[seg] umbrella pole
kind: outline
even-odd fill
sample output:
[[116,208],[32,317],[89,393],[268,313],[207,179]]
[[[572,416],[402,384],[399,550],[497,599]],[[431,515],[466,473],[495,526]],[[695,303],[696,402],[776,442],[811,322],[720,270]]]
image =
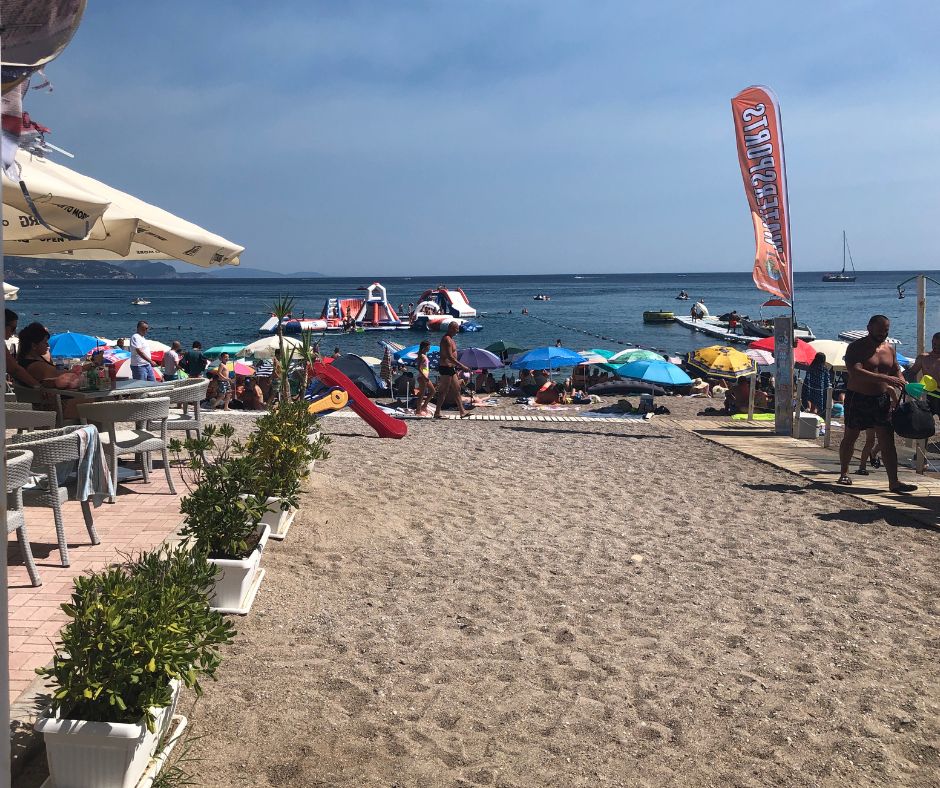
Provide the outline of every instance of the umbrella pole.
[[752,378],[749,386],[748,409],[747,421],[753,421],[754,414],[755,394],[757,375],[755,374]]
[[825,406],[825,425],[824,448],[829,448],[831,443],[831,428],[832,406],[832,401],[833,391],[832,386],[827,388]]

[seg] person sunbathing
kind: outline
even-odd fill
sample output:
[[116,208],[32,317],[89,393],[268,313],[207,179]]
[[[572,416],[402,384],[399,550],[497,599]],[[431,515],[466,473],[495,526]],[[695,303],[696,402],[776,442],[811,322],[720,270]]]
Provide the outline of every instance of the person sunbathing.
[[555,384],[549,380],[544,383],[539,389],[535,395],[535,403],[541,405],[548,405],[559,404],[561,398],[559,390]]

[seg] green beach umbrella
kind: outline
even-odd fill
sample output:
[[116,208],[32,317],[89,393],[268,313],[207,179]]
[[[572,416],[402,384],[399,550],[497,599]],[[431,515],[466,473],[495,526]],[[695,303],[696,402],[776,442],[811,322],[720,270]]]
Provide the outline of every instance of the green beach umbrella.
[[608,358],[611,364],[625,364],[637,361],[664,361],[663,355],[649,350],[637,348],[621,350]]
[[505,361],[510,357],[516,355],[525,351],[525,349],[517,346],[514,343],[503,340],[498,340],[485,347],[485,350],[498,356]]
[[218,357],[223,353],[227,353],[231,356],[234,356],[246,346],[241,343],[229,343],[212,347],[204,351],[204,355],[208,357]]

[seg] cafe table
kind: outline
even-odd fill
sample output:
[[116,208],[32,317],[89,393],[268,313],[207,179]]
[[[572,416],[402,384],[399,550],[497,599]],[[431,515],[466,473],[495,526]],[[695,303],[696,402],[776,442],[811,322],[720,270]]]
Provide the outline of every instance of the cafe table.
[[170,393],[174,386],[165,382],[159,382],[140,380],[118,380],[114,388],[94,389],[56,389],[57,393],[64,397],[80,397],[88,401],[129,398],[159,393]]

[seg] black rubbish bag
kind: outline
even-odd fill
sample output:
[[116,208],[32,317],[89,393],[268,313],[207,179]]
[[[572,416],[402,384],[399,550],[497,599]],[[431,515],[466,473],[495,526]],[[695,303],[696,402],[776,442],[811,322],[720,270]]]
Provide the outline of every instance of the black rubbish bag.
[[911,399],[904,397],[899,405],[892,414],[892,426],[895,433],[901,437],[916,440],[924,440],[934,436],[935,432],[934,416],[927,403],[920,400]]

